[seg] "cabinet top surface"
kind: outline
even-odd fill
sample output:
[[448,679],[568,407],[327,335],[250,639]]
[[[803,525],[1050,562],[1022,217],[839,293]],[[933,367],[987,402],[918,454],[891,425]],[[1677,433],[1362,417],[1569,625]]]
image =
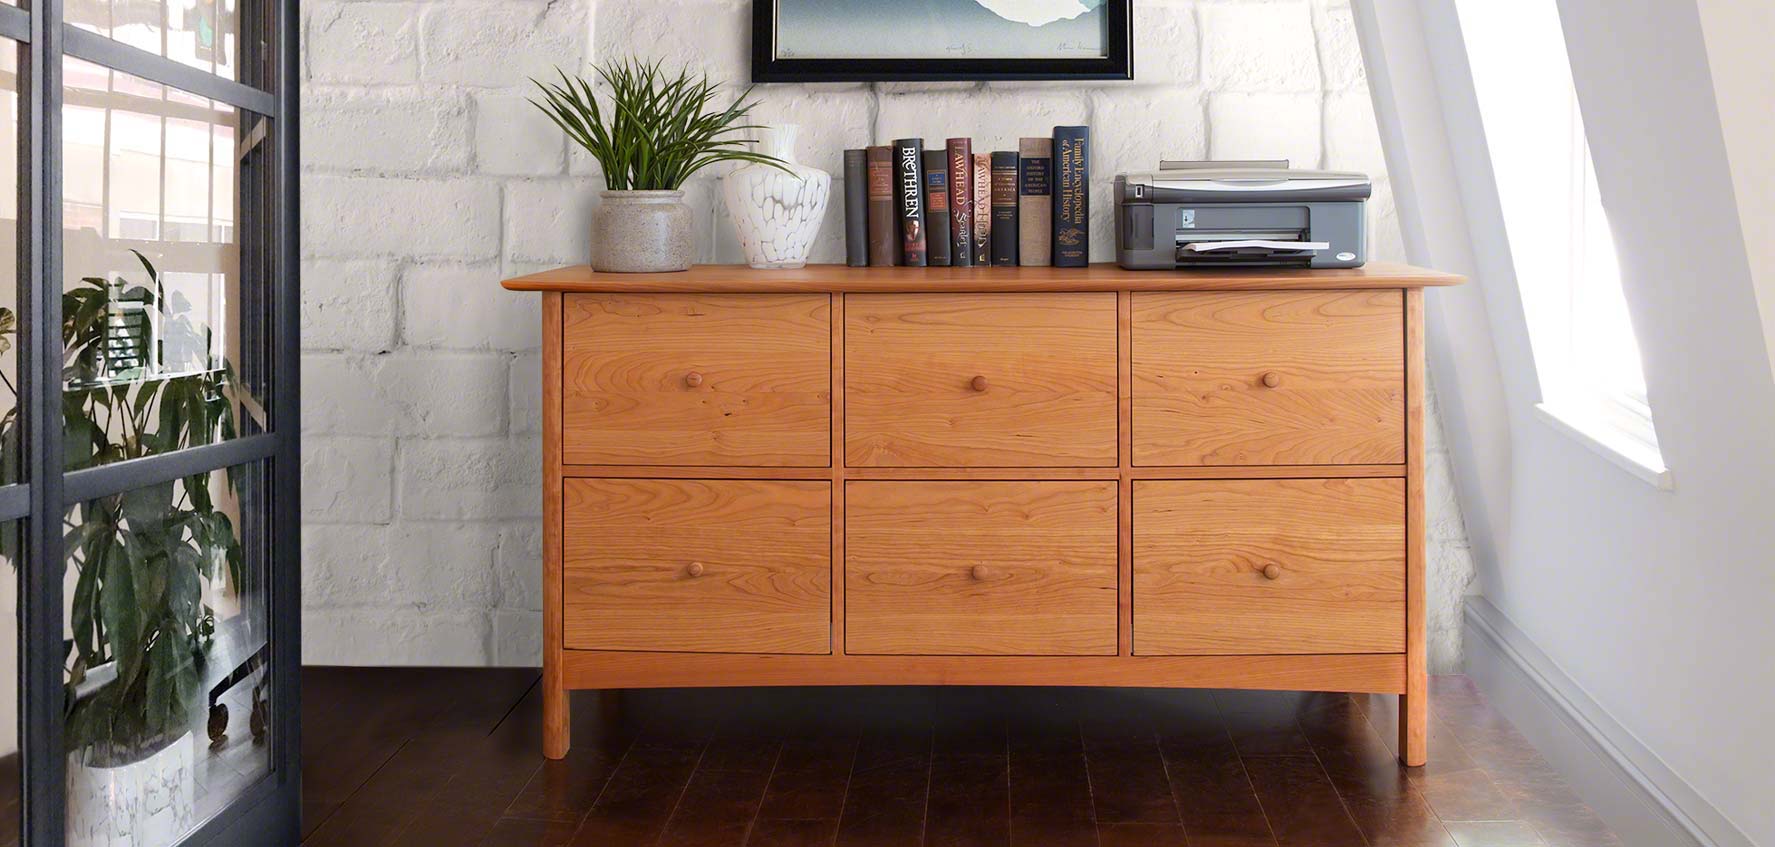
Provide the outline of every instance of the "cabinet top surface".
[[809,265],[800,269],[760,270],[741,265],[699,265],[682,272],[628,274],[595,272],[585,265],[559,268],[506,280],[501,284],[509,290],[602,293],[662,293],[681,292],[736,293],[829,292],[838,293],[918,292],[1152,291],[1301,290],[1371,288],[1415,288],[1461,284],[1464,277],[1402,264],[1379,262],[1355,269],[1237,269],[1132,271],[1105,262],[1082,268],[1032,267],[851,267],[843,265]]

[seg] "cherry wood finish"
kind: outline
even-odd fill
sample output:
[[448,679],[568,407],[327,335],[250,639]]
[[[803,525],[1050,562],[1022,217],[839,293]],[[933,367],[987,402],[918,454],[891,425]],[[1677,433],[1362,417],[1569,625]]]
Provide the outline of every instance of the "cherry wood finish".
[[550,270],[506,280],[502,286],[513,291],[628,293],[953,293],[1176,291],[1284,291],[1418,288],[1457,285],[1464,280],[1460,276],[1394,263],[1374,262],[1357,269],[1221,269],[1180,272],[1126,271],[1111,263],[1097,263],[1085,268],[1011,267],[854,268],[841,265],[810,265],[799,269],[763,271],[737,265],[705,265],[674,273],[598,273],[583,265]]
[[827,295],[739,295],[699,294],[636,296],[601,294],[566,294],[563,321],[563,460],[566,464],[828,466],[830,305]]
[[304,668],[302,834],[310,847],[521,847],[697,845],[744,847],[954,847],[1264,847],[1347,844],[1404,847],[1619,847],[1620,842],[1551,767],[1461,676],[1429,680],[1437,756],[1430,768],[1402,768],[1388,751],[1394,711],[1382,696],[1313,693],[1093,688],[853,688],[689,689],[574,693],[576,745],[564,761],[539,757],[541,688],[532,669]]
[[851,654],[968,655],[1114,655],[1117,643],[1116,484],[1110,481],[982,482],[847,482],[846,507],[846,651]]
[[1116,298],[1114,294],[847,295],[845,461],[850,467],[1112,466],[1116,465]]
[[1405,486],[1401,479],[1137,481],[1134,485],[1134,634],[1136,655],[1403,653],[1405,646]]
[[1141,293],[1134,295],[1133,341],[1134,465],[1397,464],[1405,460],[1404,316],[1401,290],[1286,293],[1244,292]]
[[565,481],[563,566],[565,647],[570,650],[640,650],[706,652],[822,653],[829,651],[831,501],[828,482],[729,480],[574,479]]
[[1353,272],[1254,271],[1174,274],[1091,269],[695,269],[684,274],[603,275],[572,268],[508,281],[507,287],[544,293],[544,753],[569,755],[566,690],[588,688],[953,684],[1213,687],[1399,694],[1400,756],[1422,763],[1429,735],[1422,632],[1422,287],[1458,283],[1456,276],[1376,264]]

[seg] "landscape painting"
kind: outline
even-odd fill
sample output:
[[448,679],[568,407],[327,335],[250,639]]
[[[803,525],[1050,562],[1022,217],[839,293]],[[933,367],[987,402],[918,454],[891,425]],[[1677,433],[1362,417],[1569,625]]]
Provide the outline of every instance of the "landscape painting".
[[755,0],[754,80],[763,81],[802,79],[949,79],[1126,77],[1130,72],[1128,0]]

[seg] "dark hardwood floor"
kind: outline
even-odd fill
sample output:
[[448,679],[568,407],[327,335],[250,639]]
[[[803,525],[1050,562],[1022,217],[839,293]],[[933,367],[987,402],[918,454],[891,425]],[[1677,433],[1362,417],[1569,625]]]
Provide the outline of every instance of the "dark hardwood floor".
[[1336,694],[1076,689],[918,688],[709,689],[574,694],[574,750],[558,763],[540,758],[537,673],[519,670],[307,668],[304,673],[304,843],[353,847],[473,845],[764,845],[1132,847],[1346,847],[1609,847],[1620,843],[1550,767],[1462,676],[1434,679],[1430,765],[1416,771],[1399,768],[1381,738],[1392,731],[1390,700]]

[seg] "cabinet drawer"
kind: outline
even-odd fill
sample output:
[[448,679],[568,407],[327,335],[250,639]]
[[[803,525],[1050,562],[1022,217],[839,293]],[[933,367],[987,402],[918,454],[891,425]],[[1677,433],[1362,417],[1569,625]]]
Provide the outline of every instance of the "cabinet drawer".
[[900,294],[847,296],[845,307],[845,457],[851,466],[952,467],[1112,466],[1116,464],[1116,295],[1107,294]]
[[1403,294],[1398,290],[1295,293],[1138,293],[1133,295],[1133,460],[1136,465],[1402,464],[1405,434]]
[[1135,653],[1143,655],[1359,653],[1393,653],[1405,650],[1405,483],[1399,479],[1344,479],[1340,480],[1142,481],[1133,483],[1133,617]]
[[562,449],[566,464],[792,466],[828,466],[830,435],[830,307],[828,295],[568,294],[563,303]]
[[845,563],[846,651],[853,654],[1003,655],[1114,655],[1117,647],[1117,495],[1115,482],[891,482],[848,482],[845,494]]
[[831,483],[736,480],[634,480],[569,478],[564,483],[563,524],[563,592],[564,646],[570,649],[706,652],[827,653],[830,649]]

